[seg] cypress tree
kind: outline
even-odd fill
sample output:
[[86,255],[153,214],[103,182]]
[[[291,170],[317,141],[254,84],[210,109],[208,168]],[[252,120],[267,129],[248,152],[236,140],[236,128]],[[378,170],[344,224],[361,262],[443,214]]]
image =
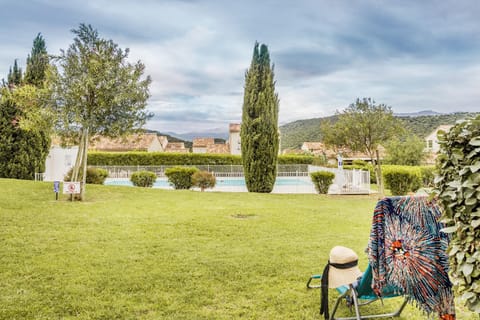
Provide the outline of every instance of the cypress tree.
[[249,192],[260,192],[267,193],[271,192],[275,183],[277,170],[277,162],[279,146],[278,115],[279,101],[278,96],[275,92],[274,71],[274,66],[270,64],[270,58],[267,46],[263,43],[260,47],[257,41],[254,48],[251,64],[245,75],[245,85],[242,115],[241,137],[242,160],[244,171],[246,185]]
[[7,78],[8,82],[8,84],[10,87],[17,86],[21,85],[22,81],[22,72],[21,68],[19,68],[17,63],[17,59],[14,60],[13,71],[11,67]]
[[26,84],[30,84],[38,87],[42,86],[46,76],[46,70],[48,66],[49,62],[48,53],[47,53],[45,41],[40,32],[36,37],[33,42],[33,46],[30,54],[27,58],[27,62],[24,80]]

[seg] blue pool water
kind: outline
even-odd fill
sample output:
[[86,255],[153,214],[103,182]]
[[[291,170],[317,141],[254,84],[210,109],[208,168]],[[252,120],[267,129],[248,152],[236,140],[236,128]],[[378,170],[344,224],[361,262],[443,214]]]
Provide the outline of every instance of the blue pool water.
[[[311,186],[312,184],[308,177],[300,178],[302,177],[277,177],[275,184],[275,186]],[[245,182],[244,178],[217,178],[216,183],[216,187],[245,187]],[[129,179],[121,178],[116,179],[114,178],[110,178],[105,181],[104,185],[111,185],[132,186],[131,180],[130,182]],[[169,188],[170,186],[167,180],[160,178],[155,182],[154,187],[161,188]]]

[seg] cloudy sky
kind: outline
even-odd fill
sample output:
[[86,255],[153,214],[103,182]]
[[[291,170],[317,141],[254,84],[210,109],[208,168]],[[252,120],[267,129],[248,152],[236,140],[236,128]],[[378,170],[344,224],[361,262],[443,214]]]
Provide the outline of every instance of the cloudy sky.
[[280,98],[280,122],[327,116],[346,107],[358,97],[372,97],[379,103],[390,105],[396,113],[430,110],[441,112],[464,111],[480,111],[480,1],[446,1],[300,0],[145,0],[140,1],[112,0],[57,1],[53,0],[0,0],[0,19],[2,27],[0,34],[0,78],[5,78],[15,58],[23,68],[38,31],[45,37],[49,54],[57,54],[72,42],[73,36],[70,30],[82,23],[90,24],[97,29],[102,37],[112,39],[123,48],[130,48],[130,59],[143,61],[152,80],[149,109],[156,114],[146,127],[164,132],[173,131],[178,133],[218,128],[227,131],[228,122],[240,122],[243,96],[244,74],[250,63],[255,41],[267,44],[275,67],[276,89]]

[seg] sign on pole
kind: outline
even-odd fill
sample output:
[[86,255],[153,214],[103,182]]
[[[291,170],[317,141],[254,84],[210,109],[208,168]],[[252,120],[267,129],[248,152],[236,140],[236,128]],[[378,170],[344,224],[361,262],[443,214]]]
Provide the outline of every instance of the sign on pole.
[[63,193],[66,194],[75,194],[80,193],[80,182],[64,182],[63,187]]
[[54,183],[53,188],[56,195],[56,200],[58,200],[58,196],[60,184],[60,181],[54,181]]

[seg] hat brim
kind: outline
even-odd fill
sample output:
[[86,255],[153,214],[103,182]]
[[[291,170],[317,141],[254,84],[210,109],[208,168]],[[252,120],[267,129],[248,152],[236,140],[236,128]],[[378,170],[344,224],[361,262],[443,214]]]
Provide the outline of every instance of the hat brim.
[[345,269],[340,269],[330,266],[329,273],[329,278],[328,280],[329,288],[336,288],[341,286],[350,284],[356,281],[363,274],[357,266],[351,268]]

